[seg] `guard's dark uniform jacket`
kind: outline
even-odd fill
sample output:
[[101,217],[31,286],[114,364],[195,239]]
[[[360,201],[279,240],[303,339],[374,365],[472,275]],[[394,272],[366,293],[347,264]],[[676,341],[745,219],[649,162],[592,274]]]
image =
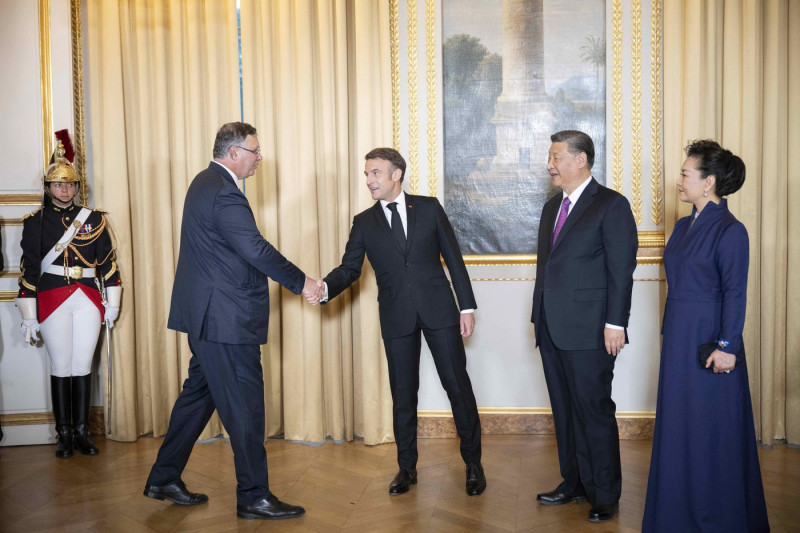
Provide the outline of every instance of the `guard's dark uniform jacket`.
[[20,263],[19,298],[37,297],[39,321],[43,321],[71,295],[77,290],[82,290],[97,307],[104,321],[104,309],[100,292],[94,277],[85,277],[84,268],[97,268],[96,276],[103,279],[106,286],[121,285],[116,262],[115,239],[103,211],[93,210],[63,253],[56,258],[52,265],[62,270],[59,274],[40,273],[41,260],[61,238],[83,207],[74,205],[64,208],[58,207],[47,201],[46,205],[24,217],[21,245],[23,254]]

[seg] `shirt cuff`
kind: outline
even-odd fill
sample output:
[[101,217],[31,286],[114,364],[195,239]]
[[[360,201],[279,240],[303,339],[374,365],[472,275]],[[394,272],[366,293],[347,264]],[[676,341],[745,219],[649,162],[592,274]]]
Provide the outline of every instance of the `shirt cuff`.
[[459,312],[462,314],[470,314],[474,313],[475,310],[473,309],[464,309]]
[[624,327],[611,324],[607,323],[605,323],[605,327],[611,329],[622,330],[626,329]]
[[320,298],[320,303],[322,303],[327,302],[329,298],[328,293],[328,286],[326,282],[322,282],[324,283],[324,296],[321,300]]

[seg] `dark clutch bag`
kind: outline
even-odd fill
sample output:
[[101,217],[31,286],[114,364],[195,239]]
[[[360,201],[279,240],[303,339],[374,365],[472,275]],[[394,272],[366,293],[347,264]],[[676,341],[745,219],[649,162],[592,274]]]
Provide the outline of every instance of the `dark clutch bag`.
[[[699,361],[701,368],[705,369],[707,360],[710,356],[717,348],[717,343],[712,342],[702,344],[698,347]],[[713,365],[708,369],[713,371]]]
[[[699,362],[702,369],[706,369],[705,367],[708,357],[718,348],[718,344],[715,342],[701,344],[698,348]],[[739,365],[741,358],[737,354],[735,366]],[[713,365],[707,369],[713,371]]]

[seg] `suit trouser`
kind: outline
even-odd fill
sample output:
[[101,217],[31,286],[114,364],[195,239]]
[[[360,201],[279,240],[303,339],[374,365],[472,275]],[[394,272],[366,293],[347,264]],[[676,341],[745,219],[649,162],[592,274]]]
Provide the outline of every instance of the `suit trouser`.
[[147,483],[158,486],[179,480],[194,446],[215,408],[230,437],[237,480],[237,502],[242,505],[251,505],[259,499],[269,495],[266,451],[264,446],[265,426],[264,393],[260,346],[223,344],[190,338],[189,343],[192,353],[188,377],[173,408],[168,429]]
[[590,502],[595,505],[605,505],[618,503],[621,491],[621,472],[618,429],[615,414],[615,404],[611,398],[613,372],[616,358],[603,349],[571,351],[558,349],[552,341],[542,305],[540,324],[537,333],[540,351],[554,419],[561,474],[564,480],[558,489],[568,494],[585,492]]
[[461,455],[465,463],[479,463],[481,458],[481,445],[480,422],[472,386],[466,368],[466,356],[459,325],[435,330],[418,325],[411,335],[384,340],[393,402],[393,429],[398,452],[398,463],[401,468],[415,468],[418,459],[417,440],[417,412],[419,381],[419,368],[421,344],[421,333],[423,333],[434,360],[438,375],[450,401],[455,424],[460,440]]

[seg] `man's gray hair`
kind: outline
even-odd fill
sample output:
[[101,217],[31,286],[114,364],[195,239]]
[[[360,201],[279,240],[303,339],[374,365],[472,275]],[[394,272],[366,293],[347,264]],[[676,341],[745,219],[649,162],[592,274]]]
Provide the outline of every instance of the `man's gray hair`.
[[257,135],[257,130],[249,124],[241,122],[232,122],[223,125],[217,133],[214,145],[213,153],[213,157],[222,159],[226,158],[232,146],[241,145],[249,135]]

